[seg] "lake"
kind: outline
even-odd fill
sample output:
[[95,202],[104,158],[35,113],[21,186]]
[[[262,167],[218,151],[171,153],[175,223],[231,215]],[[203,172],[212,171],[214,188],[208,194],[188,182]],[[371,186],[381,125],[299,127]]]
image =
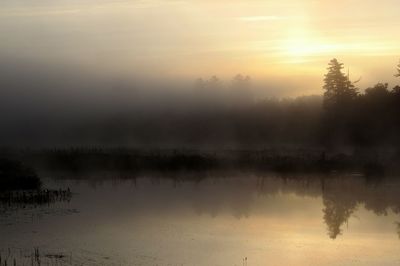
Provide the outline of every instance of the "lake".
[[113,178],[93,175],[77,178],[68,175],[61,178],[44,178],[44,186],[50,188],[70,188],[73,194],[70,201],[35,207],[29,206],[16,210],[3,209],[0,215],[0,253],[3,259],[7,257],[15,259],[17,265],[31,265],[32,255],[37,249],[42,265],[250,265],[400,265],[400,178],[365,178],[359,175],[303,176],[280,176],[273,174],[235,173],[218,173],[210,176],[191,174],[187,179],[184,173],[177,177],[148,174],[139,178]]

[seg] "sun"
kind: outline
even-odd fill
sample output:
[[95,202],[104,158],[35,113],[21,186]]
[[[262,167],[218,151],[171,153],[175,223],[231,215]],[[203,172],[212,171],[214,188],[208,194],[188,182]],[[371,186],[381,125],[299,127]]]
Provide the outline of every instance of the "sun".
[[282,47],[284,55],[293,59],[297,60],[302,59],[304,60],[311,57],[326,56],[338,51],[340,48],[338,45],[325,41],[317,36],[311,34],[304,30],[293,32],[283,41]]
[[291,39],[287,40],[284,46],[285,52],[288,56],[298,57],[302,57],[322,55],[330,54],[338,49],[337,45],[322,42],[318,40],[312,39],[298,38],[296,39]]

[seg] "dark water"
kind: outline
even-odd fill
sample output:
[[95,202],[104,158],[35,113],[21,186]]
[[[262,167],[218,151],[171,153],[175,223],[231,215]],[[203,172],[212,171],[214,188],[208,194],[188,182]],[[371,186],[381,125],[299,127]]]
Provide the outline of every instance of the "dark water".
[[273,175],[261,176],[249,174],[235,174],[190,181],[174,180],[149,176],[133,180],[109,179],[58,180],[50,179],[45,182],[47,187],[70,187],[74,194],[70,202],[61,202],[51,205],[2,213],[0,221],[0,249],[2,254],[12,253],[21,264],[29,265],[28,254],[35,248],[39,248],[42,256],[63,255],[58,265],[256,265],[400,265],[400,179],[392,178],[370,180],[356,175],[329,177],[312,176],[280,177]]

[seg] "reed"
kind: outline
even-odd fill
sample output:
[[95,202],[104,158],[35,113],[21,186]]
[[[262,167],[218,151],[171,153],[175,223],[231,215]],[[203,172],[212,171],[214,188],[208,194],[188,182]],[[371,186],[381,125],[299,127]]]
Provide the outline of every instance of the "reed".
[[69,258],[62,254],[48,254],[41,252],[39,248],[35,247],[30,253],[26,254],[19,252],[21,254],[17,254],[9,250],[5,255],[0,252],[0,266],[6,266],[10,265],[17,266],[28,266],[26,265],[35,266],[43,266],[41,265],[50,266],[60,266],[77,265],[78,263],[73,261],[71,254]]

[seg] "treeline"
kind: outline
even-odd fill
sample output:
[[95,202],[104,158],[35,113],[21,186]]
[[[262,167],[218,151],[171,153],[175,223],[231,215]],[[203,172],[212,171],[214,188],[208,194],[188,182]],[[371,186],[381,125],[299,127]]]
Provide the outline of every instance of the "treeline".
[[343,65],[334,58],[329,64],[328,71],[324,80],[324,96],[305,96],[294,99],[257,98],[252,92],[252,83],[249,77],[238,75],[225,84],[215,77],[197,80],[193,89],[170,90],[159,88],[150,92],[138,89],[126,90],[126,94],[115,92],[115,97],[124,97],[123,101],[114,101],[112,95],[107,95],[107,100],[93,96],[91,104],[81,103],[55,111],[45,109],[39,113],[23,108],[14,113],[7,112],[12,119],[3,119],[3,129],[0,133],[0,145],[48,148],[56,147],[87,146],[113,147],[118,146],[143,149],[259,149],[282,148],[319,148],[336,149],[347,148],[360,150],[381,147],[397,149],[400,144],[397,137],[400,132],[400,87],[389,88],[388,84],[380,83],[363,91],[355,86],[343,72]]
[[[361,92],[349,78],[342,72],[343,64],[338,62],[335,58],[329,62],[328,72],[325,76],[324,82],[323,117],[321,121],[321,134],[323,142],[326,146],[331,147],[338,144],[347,145],[355,147],[377,148],[375,147],[398,148],[400,143],[398,137],[400,134],[400,86],[396,86],[390,89],[388,83],[379,83],[374,86],[368,88]],[[397,69],[396,77],[400,77],[400,63]]]
[[[230,82],[224,83],[215,76],[207,80],[201,79],[197,80],[191,94],[177,101],[161,102],[157,108],[121,114],[106,121],[98,121],[98,127],[94,126],[89,131],[94,129],[103,141],[121,140],[134,146],[164,148],[205,148],[218,149],[222,148],[245,149],[254,149],[292,147],[337,149],[347,148],[359,150],[382,148],[397,149],[400,144],[398,137],[400,133],[400,85],[390,89],[388,83],[379,83],[364,90],[356,87],[356,82],[352,82],[347,75],[343,73],[343,64],[334,59],[329,62],[327,74],[324,79],[323,96],[305,96],[292,99],[256,99],[252,92],[251,78],[237,74]],[[92,137],[97,135],[92,132],[87,135]],[[400,76],[400,67],[396,76]]]
[[[171,110],[157,112],[141,117],[135,117],[126,124],[112,125],[118,127],[117,132],[125,134],[128,142],[130,138],[147,147],[178,148],[185,147],[189,148],[216,149],[224,148],[251,149],[275,146],[294,145],[318,145],[319,124],[321,117],[321,97],[303,97],[293,100],[265,100],[242,105],[224,106],[214,105],[210,106],[202,105],[198,108],[186,108],[179,110]],[[100,132],[107,129],[103,128]]]
[[[276,99],[254,100],[250,102],[234,104],[223,99],[212,103],[194,93],[181,101],[160,102],[156,107],[150,105],[132,110],[116,106],[114,111],[103,113],[88,114],[84,112],[78,117],[64,117],[58,118],[58,113],[48,113],[37,118],[15,121],[4,127],[4,131],[0,131],[0,139],[3,146],[13,146],[39,148],[67,147],[74,146],[129,147],[144,149],[256,149],[293,145],[314,146],[319,145],[319,129],[322,112],[322,98],[318,96],[311,96],[282,100]],[[206,98],[213,97],[208,92]]]

